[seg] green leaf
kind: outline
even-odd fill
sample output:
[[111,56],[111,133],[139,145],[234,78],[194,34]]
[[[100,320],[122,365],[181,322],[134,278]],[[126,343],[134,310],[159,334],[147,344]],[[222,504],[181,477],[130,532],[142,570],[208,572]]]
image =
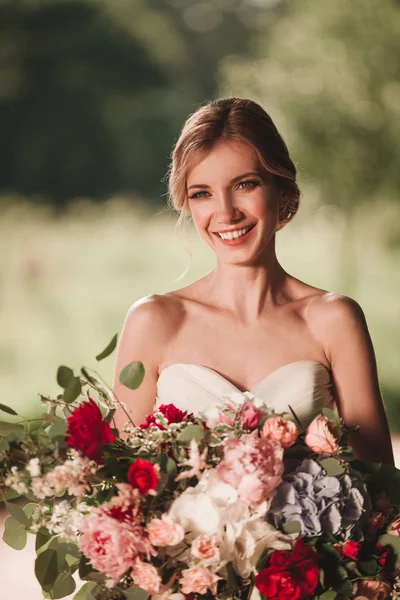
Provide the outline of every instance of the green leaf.
[[22,425],[13,423],[3,422],[5,421],[0,421],[0,436],[6,436],[10,434],[24,435],[24,428]]
[[333,600],[336,598],[337,594],[337,592],[332,589],[328,589],[322,594],[318,596],[319,600]]
[[96,588],[97,584],[94,582],[86,582],[74,596],[73,600],[91,600],[94,596],[90,593]]
[[79,377],[74,377],[69,380],[69,384],[65,388],[63,396],[65,402],[70,404],[76,400],[82,392],[81,382]]
[[203,440],[205,434],[204,430],[202,426],[193,424],[194,425],[188,425],[177,437],[178,442],[189,442],[193,439],[197,441]]
[[330,555],[339,561],[341,560],[341,556],[338,550],[332,545],[328,543],[322,543],[321,546],[324,552]]
[[28,517],[27,516],[22,508],[16,504],[11,503],[6,501],[5,504],[7,510],[10,515],[17,521],[26,527],[28,525],[29,521]]
[[69,543],[62,540],[62,538],[54,537],[49,544],[48,548],[56,551],[57,557],[57,570],[60,572],[67,568],[66,556],[69,552]]
[[143,363],[139,361],[133,361],[124,367],[121,372],[119,376],[119,382],[124,385],[130,389],[137,389],[141,384],[145,375],[145,371]]
[[127,600],[146,600],[149,596],[148,592],[147,592],[143,589],[137,586],[133,586],[125,590],[123,590],[124,595],[126,596]]
[[0,453],[4,452],[8,452],[9,448],[10,450],[10,445],[7,439],[5,438],[1,438],[0,441]]
[[392,546],[395,552],[396,556],[396,568],[400,568],[400,537],[386,533],[380,536],[378,541],[383,545],[383,546],[388,545]]
[[110,424],[113,418],[116,411],[116,409],[110,409],[106,417],[106,420],[108,424]]
[[335,412],[328,408],[325,408],[320,412],[330,420],[334,422],[337,425],[341,424],[340,423],[338,416]]
[[344,579],[346,580],[341,581],[339,585],[336,587],[336,591],[340,594],[348,597],[352,595],[353,591],[353,586],[349,579]]
[[18,413],[13,409],[4,404],[0,403],[0,410],[8,414],[18,416]]
[[337,459],[332,457],[330,457],[319,461],[319,463],[326,471],[328,476],[336,477],[340,475],[344,472],[345,469]]
[[54,438],[58,436],[60,436],[64,437],[66,434],[67,426],[67,422],[62,420],[60,422],[54,423],[51,426],[48,431],[48,435],[52,438]]
[[35,545],[35,549],[38,554],[41,551],[43,551],[48,547],[49,543],[53,536],[49,532],[41,530],[40,529],[36,536]]
[[111,354],[114,350],[117,344],[118,333],[117,335],[116,333],[105,349],[99,354],[95,357],[97,361],[99,361],[105,358]]
[[27,540],[27,533],[23,524],[15,520],[12,516],[8,516],[5,521],[5,526],[2,539],[6,543],[12,548],[16,550],[21,550],[25,547]]
[[76,587],[76,583],[70,573],[66,572],[67,573],[60,573],[52,589],[52,598],[57,599],[62,598],[71,594],[75,591]]
[[301,523],[298,521],[294,521],[292,522],[288,522],[283,524],[283,529],[286,534],[296,534],[301,532],[302,526],[301,528]]
[[74,374],[72,369],[66,366],[61,366],[58,368],[57,375],[57,382],[60,386],[64,388],[68,387],[69,384],[71,379],[74,378]]
[[233,567],[232,562],[228,562],[225,567],[226,568],[227,578],[227,590],[232,593],[239,589],[239,583],[238,578]]
[[358,561],[358,567],[361,573],[365,575],[370,576],[377,574],[379,571],[379,565],[376,559],[370,558],[372,559]]
[[57,561],[57,554],[55,550],[48,548],[38,555],[35,561],[35,575],[44,590],[49,591],[53,586],[58,576]]

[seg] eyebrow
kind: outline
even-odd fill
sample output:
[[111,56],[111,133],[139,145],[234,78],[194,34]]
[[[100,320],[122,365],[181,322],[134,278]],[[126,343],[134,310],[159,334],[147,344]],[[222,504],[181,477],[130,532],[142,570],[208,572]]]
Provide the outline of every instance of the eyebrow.
[[[250,171],[235,177],[230,181],[231,184],[236,182],[246,177],[253,175],[259,176],[261,179],[262,175],[259,171]],[[206,188],[210,188],[210,186],[206,184],[192,184],[188,189],[188,191],[193,188],[201,188],[205,189]]]

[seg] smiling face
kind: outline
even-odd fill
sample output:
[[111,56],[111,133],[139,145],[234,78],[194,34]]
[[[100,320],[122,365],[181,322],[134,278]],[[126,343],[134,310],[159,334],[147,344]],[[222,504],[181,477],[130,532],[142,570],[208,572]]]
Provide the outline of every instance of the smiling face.
[[221,141],[217,143],[207,156],[192,168],[188,174],[187,183],[188,206],[197,230],[201,236],[223,262],[238,264],[248,264],[267,254],[279,225],[278,213],[280,204],[284,198],[271,173],[265,172],[260,163],[255,150],[250,144],[236,141],[228,142]]

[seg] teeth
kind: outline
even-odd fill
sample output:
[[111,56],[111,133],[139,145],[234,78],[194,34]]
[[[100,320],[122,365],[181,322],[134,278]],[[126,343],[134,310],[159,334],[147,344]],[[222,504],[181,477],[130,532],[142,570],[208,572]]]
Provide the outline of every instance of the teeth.
[[251,229],[251,226],[247,226],[249,227],[243,229],[234,231],[235,232],[218,233],[218,234],[222,239],[226,239],[230,240],[235,239],[244,235]]

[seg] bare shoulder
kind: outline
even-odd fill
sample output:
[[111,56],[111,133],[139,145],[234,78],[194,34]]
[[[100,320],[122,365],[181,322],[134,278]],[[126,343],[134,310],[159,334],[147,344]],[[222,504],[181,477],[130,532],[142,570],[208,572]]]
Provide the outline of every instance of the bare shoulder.
[[157,341],[169,337],[176,329],[179,322],[182,318],[183,306],[179,299],[167,294],[152,294],[141,298],[133,303],[129,309],[125,321],[125,326],[132,328],[136,331],[151,328],[152,334]]
[[348,347],[357,342],[366,345],[370,345],[370,338],[367,324],[364,312],[359,303],[352,297],[336,292],[327,292],[313,296],[307,306],[310,327],[311,327],[323,346],[325,354],[332,365],[336,353],[343,352],[344,343]]

